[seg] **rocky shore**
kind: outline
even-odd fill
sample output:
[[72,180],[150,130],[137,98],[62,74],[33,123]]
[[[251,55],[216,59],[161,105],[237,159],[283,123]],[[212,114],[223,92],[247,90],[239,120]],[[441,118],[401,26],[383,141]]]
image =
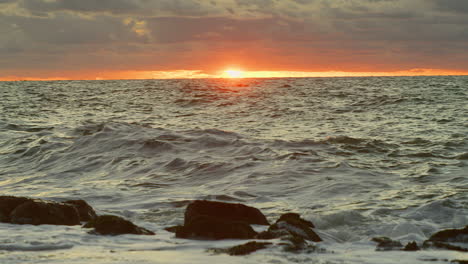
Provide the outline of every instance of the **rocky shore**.
[[[231,239],[250,240],[230,248],[211,248],[206,250],[215,254],[246,255],[267,248],[271,248],[291,252],[319,253],[327,251],[320,247],[321,237],[314,231],[316,227],[312,222],[304,219],[298,213],[288,213],[281,215],[272,225],[260,210],[243,204],[201,200],[194,200],[186,207],[183,225],[167,227],[167,231],[175,233],[174,239],[213,240]],[[73,200],[60,202],[11,196],[0,196],[0,222],[21,225],[81,225],[88,233],[98,235],[119,235],[123,234],[144,235],[155,235],[155,232],[138,226],[122,217],[114,215],[97,215],[94,209],[84,200]],[[371,240],[376,243],[376,251],[414,251],[434,249],[452,250],[462,252],[468,252],[468,225],[464,228],[443,230],[435,233],[420,245],[415,241],[403,245],[400,241],[396,241],[386,237],[376,237]],[[252,225],[265,225],[265,231],[256,232]],[[467,263],[467,260],[454,260],[453,263]]]

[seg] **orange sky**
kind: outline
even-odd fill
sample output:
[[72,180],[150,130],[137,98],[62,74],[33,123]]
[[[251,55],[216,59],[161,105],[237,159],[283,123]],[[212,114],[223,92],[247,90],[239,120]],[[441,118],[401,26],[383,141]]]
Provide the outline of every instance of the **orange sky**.
[[[416,69],[404,71],[384,72],[353,72],[331,71],[315,72],[293,71],[245,71],[238,67],[236,68],[227,68],[216,73],[212,74],[203,73],[202,71],[192,70],[162,71],[127,71],[105,72],[98,75],[86,74],[69,75],[46,77],[8,76],[0,78],[0,81],[38,80],[95,80],[130,79],[174,79],[197,78],[231,78],[235,77],[246,78],[259,78],[300,77],[358,77],[381,76],[437,76],[460,75],[468,75],[468,71],[457,71],[434,69]],[[231,76],[225,72],[234,69],[239,72],[239,76]]]

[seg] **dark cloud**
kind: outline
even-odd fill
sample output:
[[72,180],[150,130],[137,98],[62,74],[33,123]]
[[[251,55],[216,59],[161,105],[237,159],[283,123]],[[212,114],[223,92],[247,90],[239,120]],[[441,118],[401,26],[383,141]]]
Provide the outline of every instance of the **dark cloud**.
[[[45,0],[19,0],[19,6],[31,12],[58,12],[63,11],[88,13],[108,13],[116,15],[141,15],[148,16],[165,14],[190,15],[205,15],[210,12],[209,4],[205,2],[197,0],[158,0],[156,1],[144,0],[61,0],[49,1]],[[203,5],[200,3],[206,3]]]
[[20,6],[28,10],[37,11],[47,12],[54,11],[61,11],[66,10],[84,12],[99,12],[103,11],[116,12],[130,11],[139,9],[139,7],[134,1],[120,0],[97,0],[99,1],[91,0],[59,0],[55,1],[33,0],[20,0]]
[[441,9],[442,10],[454,12],[464,13],[468,13],[468,1],[464,0],[433,0],[437,7]]

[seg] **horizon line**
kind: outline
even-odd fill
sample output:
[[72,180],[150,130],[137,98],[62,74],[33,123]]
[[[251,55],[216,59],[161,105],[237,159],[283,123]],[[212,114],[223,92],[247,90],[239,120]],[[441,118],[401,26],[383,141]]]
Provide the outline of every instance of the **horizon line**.
[[394,77],[461,77],[468,76],[468,74],[449,74],[447,75],[367,75],[359,76],[355,75],[345,76],[317,76],[299,77],[295,76],[291,77],[243,77],[239,78],[221,77],[206,77],[166,78],[120,78],[122,79],[115,78],[111,78],[107,79],[103,78],[89,79],[62,79],[58,78],[46,79],[37,79],[33,78],[29,79],[1,79],[0,77],[0,82],[36,82],[59,81],[103,81],[140,80],[214,80],[218,79],[235,80],[263,79],[296,79],[319,78],[371,78]]
[[404,70],[385,72],[367,72],[363,71],[359,72],[331,71],[314,72],[300,71],[258,71],[240,70],[242,76],[238,77],[227,76],[226,71],[214,73],[207,73],[201,70],[185,70],[163,71],[127,71],[101,72],[91,77],[91,74],[77,74],[83,76],[69,77],[64,76],[44,77],[32,77],[12,75],[0,77],[0,81],[81,81],[104,80],[168,80],[172,79],[176,80],[203,79],[265,79],[288,78],[351,78],[374,77],[421,77],[450,76],[468,76],[468,71],[462,70],[454,70],[432,69],[417,68],[417,69]]

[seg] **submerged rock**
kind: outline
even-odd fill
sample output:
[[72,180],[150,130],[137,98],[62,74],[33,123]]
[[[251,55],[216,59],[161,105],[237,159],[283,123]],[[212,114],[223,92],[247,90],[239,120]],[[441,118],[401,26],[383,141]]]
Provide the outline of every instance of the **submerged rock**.
[[84,225],[83,228],[94,228],[94,234],[109,235],[134,234],[139,235],[154,235],[155,233],[151,231],[141,227],[137,226],[131,222],[122,218],[122,217],[111,215],[102,215]]
[[459,264],[468,264],[468,259],[464,260],[459,260],[458,259],[450,261],[450,263]]
[[286,237],[284,237],[280,240],[284,241],[279,245],[283,245],[283,250],[287,252],[294,253],[324,253],[327,251],[324,249],[319,247],[314,244],[311,244],[307,242],[307,240],[300,236],[294,235],[290,235]]
[[229,221],[233,221],[244,222],[248,224],[269,225],[269,224],[266,218],[260,210],[256,208],[237,203],[238,204],[201,200],[197,200],[189,204],[185,212],[184,219],[184,226],[196,218],[201,215],[207,216],[219,219],[223,219]]
[[176,233],[176,237],[180,238],[199,239],[211,239],[215,240],[224,239],[253,239],[257,234],[248,223],[239,221],[233,221],[223,218],[219,218],[212,216],[200,215],[187,221],[185,225],[175,229]]
[[468,243],[468,225],[461,229],[453,229],[443,230],[436,233],[432,235],[429,239],[429,241],[450,242],[455,242]]
[[404,247],[403,251],[419,251],[420,249],[420,248],[414,240],[413,242],[410,242]]
[[70,201],[65,201],[64,203],[73,205],[78,210],[79,216],[81,222],[85,222],[90,221],[96,219],[97,215],[94,210],[86,201],[82,200],[68,200]]
[[167,231],[172,233],[176,233],[177,231],[182,229],[184,227],[179,225],[178,226],[174,226],[163,228]]
[[68,201],[63,203],[38,199],[33,199],[24,197],[6,196],[0,196],[0,222],[3,222],[17,224],[26,224],[39,225],[43,224],[58,225],[79,225],[81,221],[88,221],[96,217],[96,215],[92,207],[82,200],[76,200]]
[[259,239],[270,239],[289,236],[298,237],[315,242],[319,242],[323,240],[312,230],[314,226],[312,222],[306,220],[301,218],[299,214],[293,213],[288,213],[282,215],[276,222],[275,224],[271,225],[267,231],[261,233],[256,237]]
[[[468,247],[459,245],[461,243],[468,243],[468,226],[464,226],[466,227],[462,229],[453,229],[443,230],[438,232],[434,234],[427,240],[423,244],[423,248],[428,248],[433,247],[435,248],[451,250],[464,252],[468,252]],[[457,244],[450,244],[452,243],[459,243]]]
[[239,245],[233,247],[222,249],[212,249],[213,252],[218,253],[226,253],[232,256],[234,256],[247,255],[259,250],[267,248],[268,246],[272,244],[273,243],[252,241],[245,244]]
[[385,251],[398,250],[402,250],[403,248],[403,244],[402,246],[401,242],[393,240],[387,237],[376,237],[371,239],[373,240],[371,241],[378,243],[376,249],[378,251]]

